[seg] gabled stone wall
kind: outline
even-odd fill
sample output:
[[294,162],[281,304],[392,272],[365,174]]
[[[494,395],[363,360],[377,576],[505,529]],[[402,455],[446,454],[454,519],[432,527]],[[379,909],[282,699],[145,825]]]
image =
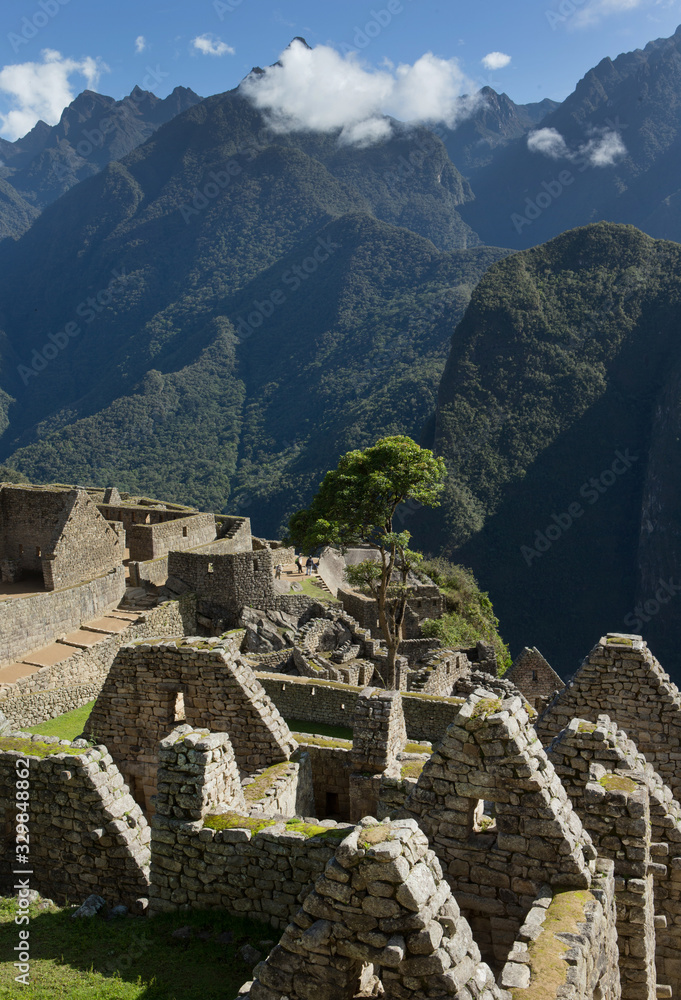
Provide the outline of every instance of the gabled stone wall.
[[681,695],[640,636],[628,636],[612,633],[600,639],[580,668],[572,683],[555,698],[537,721],[537,730],[543,742],[548,744],[574,717],[595,722],[601,714],[606,714],[625,730],[677,798],[681,792]]
[[0,737],[0,827],[4,840],[0,854],[0,891],[9,895],[16,880],[16,818],[17,772],[27,770],[28,796],[27,804],[30,856],[30,887],[60,903],[82,899],[95,892],[103,896],[109,905],[120,903],[133,906],[136,900],[148,896],[150,852],[150,829],[105,746],[88,747],[84,741],[70,743],[56,738],[14,733]]
[[122,647],[116,657],[86,726],[86,732],[93,732],[110,747],[123,773],[132,780],[135,797],[149,809],[156,790],[156,772],[158,745],[181,722],[229,734],[239,768],[248,774],[290,757],[297,745],[276,708],[246,662],[239,656],[238,647],[241,633],[220,640],[172,639],[136,643]]
[[[421,772],[417,785],[405,804],[404,813],[415,818],[435,848],[457,898],[470,920],[483,953],[504,962],[521,923],[542,884],[579,889],[588,888],[591,882],[589,863],[596,857],[593,845],[531,726],[520,697],[502,700],[480,689],[470,696]],[[485,803],[494,804],[494,813],[485,812]]]
[[513,682],[536,711],[544,708],[548,700],[565,687],[564,683],[536,647],[524,647],[505,676],[505,680]]

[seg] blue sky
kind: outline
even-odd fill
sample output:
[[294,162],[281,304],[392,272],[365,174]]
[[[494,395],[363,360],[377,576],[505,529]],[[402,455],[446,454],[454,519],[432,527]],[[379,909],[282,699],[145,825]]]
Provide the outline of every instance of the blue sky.
[[[549,97],[561,101],[586,71],[605,57],[643,46],[650,40],[672,34],[681,21],[681,0],[524,0],[520,3],[497,0],[474,4],[439,0],[353,0],[329,4],[305,0],[284,4],[275,0],[115,0],[2,0],[0,42],[0,134],[11,139],[24,133],[40,117],[53,123],[66,103],[86,86],[120,99],[137,84],[164,97],[177,85],[188,86],[204,97],[233,88],[252,66],[272,64],[295,35],[303,35],[311,46],[329,46],[344,55],[351,47],[369,70],[385,70],[385,59],[391,62],[393,76],[399,77],[399,64],[415,65],[428,52],[457,71],[447,84],[460,87],[489,85],[522,103]],[[403,99],[384,109],[397,114],[406,107]]]

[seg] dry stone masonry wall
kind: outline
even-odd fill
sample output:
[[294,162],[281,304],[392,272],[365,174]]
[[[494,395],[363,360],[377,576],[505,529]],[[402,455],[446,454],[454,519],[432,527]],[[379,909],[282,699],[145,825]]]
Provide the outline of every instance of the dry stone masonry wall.
[[15,800],[18,762],[27,762],[29,794],[29,826],[32,887],[59,902],[85,897],[94,892],[101,894],[110,902],[121,902],[129,906],[148,896],[150,852],[150,829],[105,746],[88,747],[84,741],[69,743],[56,738],[14,733],[0,737],[0,828],[4,835],[0,863],[0,888],[7,895],[17,878],[12,874],[15,851]]
[[[588,888],[592,880],[589,865],[596,852],[562,785],[535,734],[519,696],[504,701],[480,689],[470,696],[422,771],[415,788],[405,804],[405,812],[416,819],[437,852],[461,907],[470,915],[478,943],[495,961],[504,961],[521,923],[541,885],[546,882],[553,887]],[[494,814],[485,812],[484,803],[494,804]]]
[[600,714],[607,713],[630,736],[677,798],[681,795],[681,695],[640,636],[609,633],[598,642],[584,662],[570,685],[556,697],[540,717],[536,727],[543,742],[549,743],[574,717],[596,722]]
[[135,797],[149,809],[155,792],[158,743],[180,723],[208,727],[213,731],[229,733],[239,768],[248,774],[288,759],[297,746],[278,711],[246,662],[238,655],[240,633],[220,639],[171,639],[137,643],[122,647],[116,657],[88,721],[86,732],[96,732],[98,738],[110,746],[117,762],[133,786]]
[[348,1000],[358,993],[364,969],[370,964],[390,1000],[411,1000],[415,997],[451,997],[460,1000],[493,1000],[502,996],[490,969],[483,962],[468,925],[442,875],[440,864],[414,820],[381,823],[371,819],[348,833],[285,930],[278,945],[254,971],[257,977],[245,994],[251,1000],[280,1000],[284,995],[292,1000]]

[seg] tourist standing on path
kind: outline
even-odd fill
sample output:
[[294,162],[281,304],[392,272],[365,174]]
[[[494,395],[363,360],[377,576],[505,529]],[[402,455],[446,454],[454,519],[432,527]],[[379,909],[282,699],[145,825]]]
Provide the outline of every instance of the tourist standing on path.
[[303,565],[300,554],[296,558],[295,563],[298,573],[302,575],[303,573]]
[[280,563],[276,565],[275,570],[275,578],[277,579],[281,579],[282,574],[282,570],[283,568],[281,563]]
[[307,571],[307,576],[308,576],[312,575],[312,571],[314,566],[314,562],[311,556],[309,556],[306,563]]

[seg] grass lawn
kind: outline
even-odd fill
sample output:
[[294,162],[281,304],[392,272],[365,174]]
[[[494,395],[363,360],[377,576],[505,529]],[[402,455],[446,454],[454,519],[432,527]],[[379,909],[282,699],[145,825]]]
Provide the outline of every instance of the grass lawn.
[[313,735],[325,736],[349,740],[353,739],[353,731],[351,727],[338,726],[334,726],[322,723],[287,718],[285,720],[291,732],[306,733]]
[[[234,1000],[242,984],[252,978],[252,967],[241,958],[240,948],[248,942],[265,956],[279,937],[279,932],[267,925],[239,919],[217,911],[199,911],[160,915],[152,919],[130,917],[112,921],[97,918],[71,920],[72,907],[40,910],[35,903],[29,910],[30,980],[28,987],[14,981],[13,950],[18,943],[18,928],[14,921],[15,899],[0,899],[0,998],[31,1000]],[[180,939],[172,937],[172,931],[188,926],[191,933]]]
[[301,584],[303,593],[316,599],[327,603],[340,604],[337,598],[333,597],[328,591],[324,590],[315,583],[315,577],[305,577],[301,580],[297,581]]
[[86,721],[90,714],[95,702],[94,700],[81,707],[32,727],[27,727],[24,731],[39,735],[56,736],[62,739],[73,740],[82,733]]

